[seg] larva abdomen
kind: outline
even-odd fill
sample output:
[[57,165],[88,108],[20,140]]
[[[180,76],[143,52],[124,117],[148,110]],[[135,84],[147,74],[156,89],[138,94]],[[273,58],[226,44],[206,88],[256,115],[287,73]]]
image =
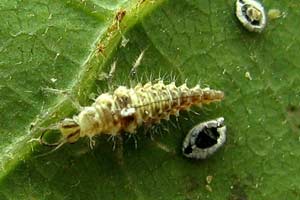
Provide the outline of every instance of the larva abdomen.
[[66,118],[56,126],[60,131],[62,135],[61,139],[57,143],[49,144],[42,139],[45,132],[41,135],[40,140],[42,144],[53,146],[60,146],[65,143],[74,143],[81,137],[87,136],[91,138],[96,135],[102,134],[106,134],[114,136],[123,133],[121,132],[135,133],[137,127],[143,124],[159,123],[163,118],[168,120],[170,115],[178,115],[180,110],[186,110],[195,105],[209,104],[209,103],[222,100],[224,96],[223,91],[214,90],[207,88],[201,89],[199,84],[192,88],[189,88],[184,84],[178,87],[173,82],[167,85],[160,81],[154,84],[150,82],[144,85],[139,84],[133,88],[128,88],[124,86],[120,86],[112,93],[102,93],[91,106],[85,107],[82,110],[79,115],[72,118]]
[[116,89],[113,94],[107,93],[100,95],[90,107],[85,107],[78,116],[74,118],[74,119],[80,128],[80,137],[87,136],[92,137],[97,134],[105,134],[116,135],[125,132],[133,133],[136,131],[137,127],[143,124],[157,123],[162,119],[168,119],[170,115],[178,115],[179,111],[188,109],[193,105],[200,105],[222,100],[224,96],[223,91],[213,90],[208,88],[202,89],[197,84],[194,88],[189,88],[184,84],[178,87],[173,83],[166,85],[161,81],[155,84],[149,83],[143,85],[139,84],[134,88],[129,88],[121,86]]

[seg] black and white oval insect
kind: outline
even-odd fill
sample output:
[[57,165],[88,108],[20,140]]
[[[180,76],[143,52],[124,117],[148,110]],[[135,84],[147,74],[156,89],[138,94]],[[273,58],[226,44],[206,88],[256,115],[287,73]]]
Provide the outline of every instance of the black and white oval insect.
[[239,20],[246,29],[252,32],[262,32],[264,29],[266,25],[266,20],[267,22],[265,11],[263,5],[259,2],[255,0],[237,0],[236,3],[236,15]]
[[198,159],[205,159],[213,154],[222,146],[223,146],[226,140],[226,127],[224,124],[224,119],[225,118],[221,117],[214,120],[203,122],[197,125],[191,129],[185,138],[183,145],[182,152],[183,150],[183,155],[189,158]]
[[200,88],[199,84],[194,87],[190,88],[185,84],[177,87],[174,82],[165,85],[162,81],[153,84],[150,82],[144,85],[138,84],[133,88],[128,88],[124,86],[120,86],[114,91],[101,94],[91,106],[84,107],[79,114],[71,118],[66,118],[55,126],[61,131],[61,139],[57,143],[49,144],[43,141],[43,133],[39,140],[43,144],[52,146],[57,145],[59,146],[67,142],[72,143],[76,142],[79,138],[87,136],[91,139],[96,135],[107,134],[113,136],[126,132],[131,134],[135,134],[138,126],[145,124],[159,123],[163,119],[168,120],[170,115],[179,115],[179,111],[188,109],[195,104],[199,106],[222,100],[224,96],[224,92],[217,90],[213,90],[209,88]]

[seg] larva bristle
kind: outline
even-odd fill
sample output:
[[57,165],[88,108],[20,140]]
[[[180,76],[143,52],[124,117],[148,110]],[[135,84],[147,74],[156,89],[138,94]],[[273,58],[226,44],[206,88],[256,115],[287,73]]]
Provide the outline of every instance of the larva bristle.
[[161,81],[154,84],[149,82],[144,85],[138,84],[133,88],[128,88],[124,86],[119,86],[114,92],[101,94],[90,107],[85,107],[83,111],[81,111],[75,121],[77,122],[80,128],[80,137],[87,136],[92,137],[97,134],[102,134],[117,135],[123,132],[135,133],[137,127],[143,124],[159,123],[163,119],[169,119],[169,115],[178,115],[180,110],[186,110],[195,105],[209,104],[210,102],[220,101],[224,98],[224,94],[222,91],[214,90],[207,88],[201,89],[199,85],[189,89],[185,83],[178,87],[177,87],[174,82],[166,85]]

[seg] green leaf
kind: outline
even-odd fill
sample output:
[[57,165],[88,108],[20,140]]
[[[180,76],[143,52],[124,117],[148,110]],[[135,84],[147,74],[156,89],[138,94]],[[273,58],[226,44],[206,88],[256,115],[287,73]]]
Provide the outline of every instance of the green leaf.
[[[233,199],[297,199],[300,195],[299,159],[300,155],[300,99],[300,59],[298,55],[300,48],[299,10],[300,4],[297,0],[267,1],[263,2],[267,9],[278,8],[284,13],[282,17],[268,22],[266,30],[261,34],[249,33],[239,23],[234,14],[234,1],[159,0],[105,1],[74,0],[66,1],[0,1],[0,154],[0,199]],[[95,149],[89,149],[88,139],[83,139],[73,145],[67,144],[54,152],[32,140],[40,136],[42,127],[46,127],[66,117],[72,117],[77,111],[68,96],[50,93],[46,88],[66,89],[83,105],[90,105],[99,93],[109,90],[110,86],[130,85],[129,72],[135,60],[144,49],[145,53],[138,71],[138,80],[161,77],[170,80],[175,76],[179,84],[187,80],[189,87],[198,83],[225,91],[226,97],[223,102],[210,105],[197,110],[201,115],[182,113],[181,117],[162,123],[161,134],[152,134],[153,140],[144,134],[142,129],[138,132],[137,149],[133,139],[123,136],[123,144],[117,142],[117,148],[113,151],[112,144],[106,136],[97,137]],[[227,127],[228,140],[225,146],[208,160],[196,161],[185,159],[181,153],[182,139],[196,123],[223,116]],[[108,73],[113,61],[117,61],[116,73],[110,85],[100,74]],[[117,24],[116,14],[126,10],[125,17]],[[206,177],[213,176],[212,182],[207,184]],[[121,45],[127,40],[125,47]]]

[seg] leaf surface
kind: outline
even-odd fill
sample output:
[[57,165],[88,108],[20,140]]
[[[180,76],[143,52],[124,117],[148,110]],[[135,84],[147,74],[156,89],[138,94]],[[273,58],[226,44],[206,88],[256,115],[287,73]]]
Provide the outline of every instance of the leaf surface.
[[[300,89],[299,82],[300,60],[298,54],[300,48],[299,11],[300,3],[295,0],[290,1],[284,0],[278,2],[267,0],[263,2],[267,9],[278,8],[284,13],[279,19],[269,21],[266,30],[261,34],[248,33],[235,18],[233,1],[186,0],[164,1],[98,1],[1,1],[0,6],[0,122],[0,199],[233,199],[296,199],[300,197],[299,159],[300,155],[299,140],[300,108],[299,99]],[[153,139],[143,134],[143,128],[138,132],[137,149],[134,140],[124,136],[122,145],[118,142],[115,152],[107,137],[97,137],[95,149],[90,150],[87,138],[72,145],[68,144],[50,154],[51,149],[41,146],[32,140],[41,134],[39,127],[46,127],[66,117],[72,117],[77,111],[68,96],[50,93],[47,88],[67,89],[82,105],[90,105],[99,93],[109,90],[107,80],[101,78],[102,73],[108,73],[113,61],[117,61],[117,67],[111,86],[126,85],[152,78],[164,77],[169,80],[175,75],[179,84],[186,80],[190,87],[200,82],[202,86],[223,90],[226,95],[225,101],[197,109],[201,116],[183,113],[177,122],[174,118],[167,122],[162,122],[160,134],[153,134]],[[228,139],[226,145],[212,157],[203,161],[194,161],[184,158],[181,153],[181,143],[188,130],[197,123],[221,116],[225,118]],[[145,53],[138,71],[138,80],[129,81],[129,73],[133,63],[143,49]],[[125,11],[125,16],[118,23],[115,16]],[[206,177],[213,176],[212,182],[207,184]]]

